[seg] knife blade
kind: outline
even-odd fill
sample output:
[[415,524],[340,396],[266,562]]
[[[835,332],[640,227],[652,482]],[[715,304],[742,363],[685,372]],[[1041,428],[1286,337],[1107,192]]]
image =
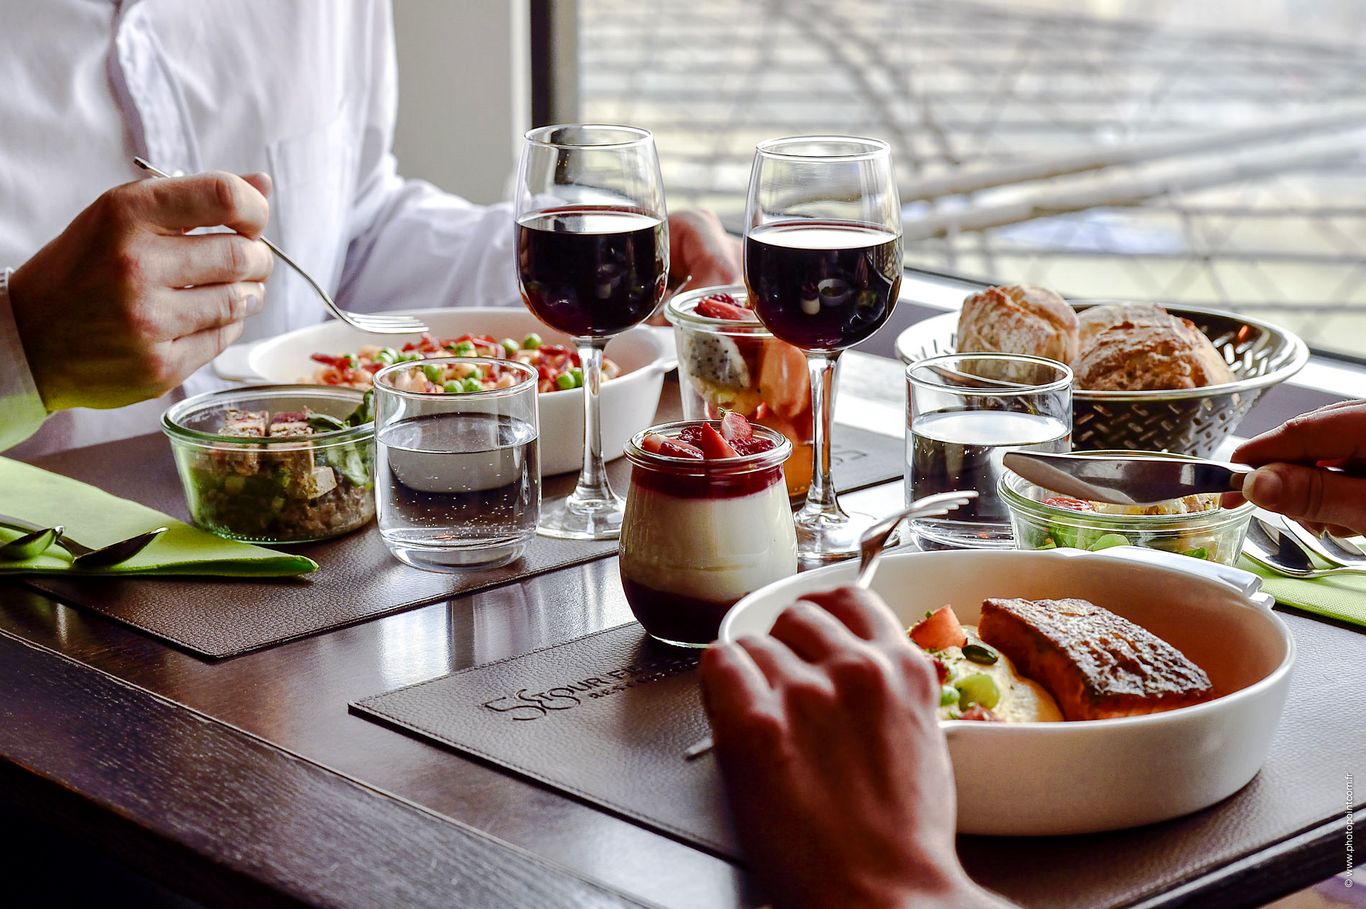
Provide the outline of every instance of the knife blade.
[[1246,465],[1207,460],[1156,456],[1128,457],[1013,451],[1004,454],[1003,465],[1040,487],[1067,496],[1121,505],[1149,505],[1197,493],[1218,493],[1241,490],[1244,477],[1255,469]]

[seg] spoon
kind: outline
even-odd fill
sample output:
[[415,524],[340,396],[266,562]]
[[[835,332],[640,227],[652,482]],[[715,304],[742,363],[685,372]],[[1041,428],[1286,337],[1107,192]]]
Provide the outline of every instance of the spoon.
[[[62,527],[44,529],[23,519],[0,515],[0,524],[23,530],[53,534],[53,540],[49,540],[47,546],[56,540],[73,556],[73,567],[80,569],[97,569],[122,563],[139,553],[157,537],[166,531],[167,527],[160,527],[99,548],[85,546],[66,535]],[[32,554],[44,551],[47,545]]]
[[[906,508],[877,522],[862,534],[860,541],[860,566],[854,585],[865,590],[869,588],[886,543],[901,521],[912,518],[933,517],[944,515],[977,497],[977,491],[961,491],[940,493],[918,499]],[[683,759],[691,761],[709,752],[713,746],[713,738],[707,737],[698,741],[685,750]]]
[[1343,575],[1366,575],[1366,567],[1336,567],[1321,569],[1314,566],[1307,551],[1289,534],[1259,518],[1254,517],[1249,526],[1242,553],[1255,563],[1288,577],[1310,579]]
[[25,534],[0,546],[0,560],[21,561],[36,557],[49,549],[65,529],[59,525],[55,527],[36,530]]
[[1325,550],[1334,555],[1336,559],[1328,559],[1344,565],[1366,565],[1366,554],[1353,544],[1345,542],[1326,532],[1317,538]]

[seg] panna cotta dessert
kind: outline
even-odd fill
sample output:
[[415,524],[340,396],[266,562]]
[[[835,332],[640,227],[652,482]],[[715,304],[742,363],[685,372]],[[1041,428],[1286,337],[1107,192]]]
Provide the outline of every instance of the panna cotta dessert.
[[715,640],[723,616],[736,601],[760,587],[797,572],[795,529],[781,466],[792,451],[791,443],[778,431],[750,424],[738,413],[728,413],[719,421],[688,421],[663,425],[638,434],[628,444],[625,452],[633,467],[620,541],[620,576],[633,613],[651,635],[670,644],[701,647]]

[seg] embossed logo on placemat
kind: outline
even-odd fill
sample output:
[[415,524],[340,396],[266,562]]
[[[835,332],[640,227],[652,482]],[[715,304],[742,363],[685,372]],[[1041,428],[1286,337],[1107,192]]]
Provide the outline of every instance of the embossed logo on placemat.
[[515,721],[537,720],[556,712],[570,710],[582,704],[587,700],[603,698],[689,671],[697,666],[698,658],[694,653],[675,657],[646,660],[625,666],[601,671],[596,675],[536,691],[521,687],[514,692],[480,703],[481,708],[505,715]]

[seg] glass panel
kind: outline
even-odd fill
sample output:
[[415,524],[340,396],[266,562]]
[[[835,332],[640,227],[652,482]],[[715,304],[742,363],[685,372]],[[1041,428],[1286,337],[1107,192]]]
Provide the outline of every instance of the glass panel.
[[579,0],[580,116],[587,121],[626,122],[655,131],[671,205],[711,207],[738,230],[754,144],[768,137],[815,132],[878,136],[893,144],[905,213],[905,264],[996,281],[1044,283],[1071,297],[1127,298],[1215,306],[1276,321],[1301,333],[1316,349],[1360,356],[1366,351],[1366,78],[1366,5],[1349,0],[1230,0],[1154,4],[1145,0],[992,0],[848,0],[755,5],[724,0]]

